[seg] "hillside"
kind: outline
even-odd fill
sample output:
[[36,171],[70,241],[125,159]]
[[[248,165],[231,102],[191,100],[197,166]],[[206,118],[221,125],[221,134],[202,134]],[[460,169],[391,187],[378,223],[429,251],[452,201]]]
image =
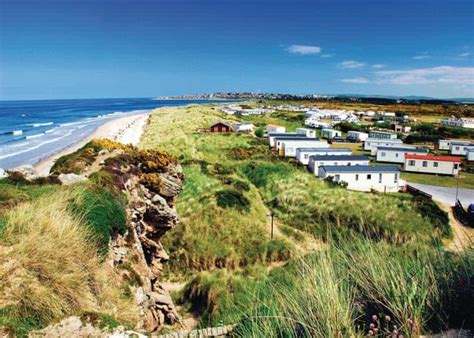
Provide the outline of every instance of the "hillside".
[[[295,335],[301,329],[311,336],[358,335],[369,332],[372,314],[390,315],[394,324],[386,323],[389,333],[396,324],[407,335],[461,325],[447,319],[456,314],[466,315],[466,309],[449,295],[466,295],[463,283],[472,273],[472,251],[454,259],[444,252],[439,239],[452,236],[447,217],[436,205],[401,194],[368,194],[350,191],[318,180],[294,163],[280,158],[270,151],[266,140],[249,135],[205,133],[197,131],[219,120],[238,121],[238,117],[224,115],[210,105],[158,109],[152,115],[150,123],[139,146],[143,148],[164,147],[181,161],[187,181],[175,205],[183,221],[163,241],[171,256],[169,275],[172,279],[189,281],[184,289],[174,296],[182,306],[201,316],[201,326],[239,323],[238,332],[245,336]],[[291,130],[301,125],[301,113],[274,113],[266,116],[244,117],[258,126],[274,123],[283,125]],[[269,237],[269,210],[276,214],[280,233],[272,242]],[[295,250],[299,243],[310,240],[328,244],[313,247],[319,249],[314,253]],[[433,315],[439,312],[440,307],[447,309],[438,319],[432,320]],[[407,321],[415,324],[407,328]],[[233,196],[222,201],[222,196]]]

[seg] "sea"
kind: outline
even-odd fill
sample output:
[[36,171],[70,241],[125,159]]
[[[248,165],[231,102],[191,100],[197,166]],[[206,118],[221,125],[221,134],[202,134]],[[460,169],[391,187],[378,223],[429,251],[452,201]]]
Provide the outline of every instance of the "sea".
[[33,165],[39,161],[56,153],[78,142],[92,133],[97,127],[114,118],[146,112],[159,107],[218,102],[207,100],[162,100],[151,98],[124,98],[122,99],[92,99],[0,101],[0,168],[9,169],[26,165]]

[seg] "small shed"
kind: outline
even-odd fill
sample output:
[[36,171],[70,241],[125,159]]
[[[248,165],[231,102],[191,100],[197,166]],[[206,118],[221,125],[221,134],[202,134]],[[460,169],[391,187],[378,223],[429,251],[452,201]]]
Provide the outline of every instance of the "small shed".
[[232,132],[232,126],[228,123],[222,121],[214,123],[210,126],[209,131],[211,132],[224,133],[228,133]]

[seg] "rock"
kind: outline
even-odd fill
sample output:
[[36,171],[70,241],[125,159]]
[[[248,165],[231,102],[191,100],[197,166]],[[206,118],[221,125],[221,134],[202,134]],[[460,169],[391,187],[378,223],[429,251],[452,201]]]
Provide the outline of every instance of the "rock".
[[161,177],[162,184],[159,191],[160,195],[167,197],[172,197],[177,195],[181,192],[182,188],[182,180],[178,177],[176,177],[167,173],[162,173],[164,174],[159,174],[160,179]]
[[86,177],[82,175],[78,175],[73,173],[68,173],[70,174],[60,174],[58,177],[59,181],[64,185],[68,185],[84,181],[88,180],[87,179]]
[[43,329],[30,332],[28,337],[35,338],[39,337],[44,338],[69,337],[78,337],[82,338],[91,337],[105,338],[116,337],[131,337],[146,338],[147,336],[138,332],[126,329],[122,326],[119,326],[113,329],[96,327],[96,325],[101,323],[92,323],[84,319],[82,319],[76,316],[72,316],[64,319],[58,323],[50,325]]

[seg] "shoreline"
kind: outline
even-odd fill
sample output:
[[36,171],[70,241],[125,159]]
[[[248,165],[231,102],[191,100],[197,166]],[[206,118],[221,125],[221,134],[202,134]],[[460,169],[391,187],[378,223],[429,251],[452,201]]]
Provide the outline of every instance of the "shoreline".
[[35,176],[48,176],[51,168],[54,164],[56,160],[62,156],[72,153],[82,147],[93,139],[102,138],[107,138],[121,143],[128,144],[137,145],[139,142],[146,126],[151,112],[151,110],[145,113],[134,114],[129,116],[115,118],[97,127],[91,134],[77,142],[69,145],[55,153],[42,159],[32,166]]

